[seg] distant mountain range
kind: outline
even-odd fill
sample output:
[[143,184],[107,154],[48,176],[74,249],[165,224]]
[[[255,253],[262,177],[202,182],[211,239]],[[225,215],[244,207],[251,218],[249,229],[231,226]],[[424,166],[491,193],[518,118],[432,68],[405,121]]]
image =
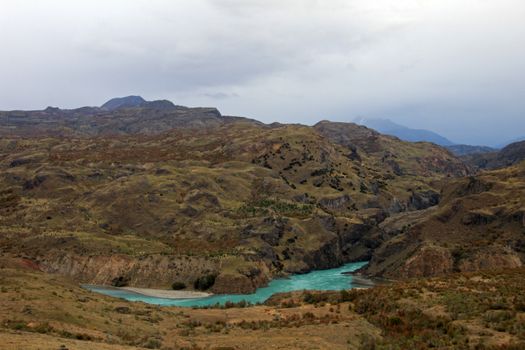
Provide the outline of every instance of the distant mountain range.
[[434,143],[443,146],[449,146],[457,144],[436,133],[425,129],[414,129],[395,123],[388,119],[373,119],[357,118],[354,123],[366,126],[382,133],[398,137],[402,140],[413,142],[425,141]]
[[[455,143],[443,136],[431,131],[423,129],[413,129],[396,123],[388,119],[375,119],[357,118],[355,123],[363,125],[385,134],[395,136],[402,140],[412,142],[431,142],[444,147],[451,151],[454,155],[459,156],[488,153],[497,151],[496,148],[485,146],[458,144]],[[503,147],[512,142],[509,142],[500,147]]]
[[521,136],[521,137],[514,138],[508,141],[497,145],[497,148],[500,149],[501,149],[511,144],[523,141],[525,141],[525,136]]

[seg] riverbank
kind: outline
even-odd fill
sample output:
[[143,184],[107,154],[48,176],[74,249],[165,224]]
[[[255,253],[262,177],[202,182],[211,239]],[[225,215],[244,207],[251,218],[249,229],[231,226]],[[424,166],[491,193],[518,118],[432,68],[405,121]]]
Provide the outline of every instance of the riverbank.
[[208,297],[214,295],[211,293],[194,291],[172,290],[152,289],[148,288],[128,287],[121,287],[120,289],[150,297],[160,298],[167,299],[191,299]]
[[263,303],[274,294],[302,290],[334,290],[351,289],[357,287],[369,287],[373,285],[359,278],[355,279],[358,284],[354,283],[354,277],[343,273],[349,271],[355,271],[363,266],[368,262],[356,262],[346,264],[337,268],[322,270],[316,270],[303,274],[293,274],[284,279],[275,279],[269,282],[267,286],[259,288],[252,294],[217,294],[211,295],[206,293],[189,291],[173,291],[131,287],[113,288],[107,288],[100,286],[83,286],[92,291],[132,301],[140,301],[157,305],[191,307],[205,307],[220,304],[244,302],[254,304]]

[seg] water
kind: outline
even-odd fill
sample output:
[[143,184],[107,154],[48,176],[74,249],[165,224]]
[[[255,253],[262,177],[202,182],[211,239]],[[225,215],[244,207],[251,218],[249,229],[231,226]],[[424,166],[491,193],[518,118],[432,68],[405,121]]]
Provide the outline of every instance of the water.
[[207,306],[229,302],[239,302],[243,300],[252,303],[261,303],[265,301],[275,293],[287,292],[301,290],[339,290],[367,286],[356,282],[353,276],[342,273],[347,272],[354,271],[367,264],[367,262],[357,262],[346,264],[340,267],[331,269],[314,271],[304,274],[291,275],[289,278],[272,280],[266,287],[258,288],[254,294],[233,294],[215,295],[203,298],[189,299],[171,299],[151,297],[120,289],[113,289],[96,286],[84,286],[89,290],[107,295],[124,299],[131,301],[140,301],[152,304],[168,306],[177,306],[192,307]]

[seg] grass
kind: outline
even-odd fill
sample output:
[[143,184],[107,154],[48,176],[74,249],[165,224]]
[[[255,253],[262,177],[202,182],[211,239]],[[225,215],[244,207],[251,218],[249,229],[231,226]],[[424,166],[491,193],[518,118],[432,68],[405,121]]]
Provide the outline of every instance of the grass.
[[313,345],[338,349],[422,349],[433,348],[476,349],[520,349],[525,343],[525,301],[522,295],[525,285],[525,269],[462,274],[439,278],[413,280],[375,287],[370,289],[326,292],[292,292],[273,296],[265,305],[251,305],[247,303],[233,303],[217,308],[184,309],[173,307],[160,307],[139,303],[131,303],[91,293],[60,277],[26,270],[3,268],[0,272],[1,293],[0,304],[0,340],[24,344],[17,335],[22,334],[27,341],[41,339],[57,348],[63,342],[81,342],[84,349],[93,348],[137,346],[145,348],[205,348],[209,346],[270,348],[276,346],[291,348],[303,348]]

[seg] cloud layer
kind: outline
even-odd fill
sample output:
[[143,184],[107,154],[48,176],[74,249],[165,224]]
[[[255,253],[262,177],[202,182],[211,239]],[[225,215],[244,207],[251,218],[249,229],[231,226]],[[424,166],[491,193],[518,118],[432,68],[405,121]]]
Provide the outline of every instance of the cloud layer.
[[168,98],[178,104],[217,106],[225,114],[243,115],[266,121],[313,123],[321,119],[350,121],[359,116],[390,118],[413,127],[430,128],[458,142],[492,144],[525,135],[525,3],[520,0],[324,0],[98,0],[86,1],[48,0],[0,0],[0,80],[0,109],[41,108],[51,105],[74,107],[82,105],[99,105],[110,97],[137,93],[149,99]]

